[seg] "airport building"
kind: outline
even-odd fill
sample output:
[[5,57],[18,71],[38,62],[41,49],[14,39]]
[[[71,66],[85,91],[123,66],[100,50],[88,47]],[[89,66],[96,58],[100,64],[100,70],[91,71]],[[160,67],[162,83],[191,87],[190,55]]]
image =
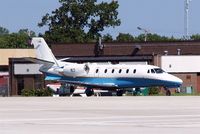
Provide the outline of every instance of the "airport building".
[[[178,41],[176,42],[156,42],[134,43],[104,43],[100,44],[96,43],[86,44],[50,44],[51,49],[55,56],[59,59],[69,57],[71,57],[65,61],[82,63],[85,62],[98,62],[102,64],[106,62],[110,62],[114,64],[119,64],[123,63],[130,64],[150,64],[154,65],[159,66],[168,72],[173,74],[179,77],[184,81],[183,85],[182,90],[189,93],[191,92],[200,93],[200,64],[197,62],[200,58],[200,41]],[[7,77],[9,73],[9,82],[3,82],[8,83],[9,91],[8,89],[10,95],[20,95],[21,90],[24,88],[43,88],[46,84],[44,80],[44,76],[38,71],[39,65],[34,64],[21,57],[35,57],[34,49],[22,50],[14,50],[17,52],[10,52],[15,55],[8,55],[10,50],[2,49],[0,50],[5,52],[4,53],[0,52],[1,57],[4,56],[4,63],[0,57],[0,67],[3,71],[5,76],[0,77],[0,81],[7,78],[5,72],[7,72]],[[32,52],[25,52],[30,51]]]
[[40,88],[45,86],[43,85],[41,85],[41,84],[43,80],[44,82],[42,73],[38,71],[39,67],[39,65],[31,63],[31,62],[25,60],[23,57],[36,57],[34,49],[0,49],[0,95],[5,96],[15,95],[19,95],[21,94],[21,90],[25,88],[31,89],[36,88]]

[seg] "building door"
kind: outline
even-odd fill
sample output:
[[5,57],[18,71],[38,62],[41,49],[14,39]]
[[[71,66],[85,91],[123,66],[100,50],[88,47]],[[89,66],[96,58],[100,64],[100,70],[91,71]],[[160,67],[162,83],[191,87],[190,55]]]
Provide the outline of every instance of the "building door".
[[24,81],[23,77],[21,77],[17,79],[17,95],[21,95],[21,93],[24,88]]
[[197,76],[197,93],[200,93],[200,73],[198,73]]

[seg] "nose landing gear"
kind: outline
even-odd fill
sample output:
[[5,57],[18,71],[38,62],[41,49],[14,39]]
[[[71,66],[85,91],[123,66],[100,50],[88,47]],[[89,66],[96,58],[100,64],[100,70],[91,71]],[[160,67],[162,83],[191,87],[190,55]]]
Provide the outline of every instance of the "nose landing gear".
[[164,88],[166,92],[166,96],[171,96],[171,92],[168,88],[164,87]]

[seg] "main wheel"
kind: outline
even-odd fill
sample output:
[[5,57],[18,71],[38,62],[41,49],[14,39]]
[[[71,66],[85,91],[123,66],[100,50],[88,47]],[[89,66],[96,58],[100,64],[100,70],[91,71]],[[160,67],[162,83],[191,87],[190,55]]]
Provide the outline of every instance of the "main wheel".
[[70,86],[70,95],[74,93],[75,89],[75,87],[74,86]]
[[124,92],[123,90],[117,90],[116,93],[117,96],[122,96]]
[[88,87],[85,91],[85,93],[87,96],[91,96],[95,94],[94,93],[93,89],[89,88]]

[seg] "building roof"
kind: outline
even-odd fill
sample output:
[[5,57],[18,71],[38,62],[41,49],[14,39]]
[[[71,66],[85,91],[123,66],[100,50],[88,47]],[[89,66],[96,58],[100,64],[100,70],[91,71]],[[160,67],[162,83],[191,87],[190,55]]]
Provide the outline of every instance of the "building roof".
[[8,65],[9,63],[8,59],[11,58],[15,58],[30,57],[36,57],[35,50],[33,49],[0,49],[0,63],[1,67],[3,65]]
[[151,55],[147,55],[143,56],[119,56],[121,57],[117,56],[119,57],[110,56],[94,57],[72,57],[68,59],[67,59],[64,61],[71,62],[108,62],[106,61],[113,62],[117,62],[121,61],[122,62],[137,61],[146,61],[151,62],[153,60],[153,56]]
[[[200,55],[200,41],[178,41],[176,42],[147,42],[139,43],[135,42],[129,43],[103,43],[104,46],[103,51],[100,55],[95,57],[95,43],[85,44],[51,44],[51,48],[54,54],[57,58],[73,57],[75,57],[67,60],[69,61],[82,61],[80,62],[89,61],[99,61],[99,62],[107,60],[112,61],[146,61],[151,61],[153,55],[163,55],[167,53],[169,55],[177,55],[179,50],[179,54],[184,55]],[[35,50],[33,49],[0,49],[0,65],[8,65],[8,58],[13,58],[32,57],[36,57]]]
[[[170,55],[177,55],[179,50],[180,55],[200,55],[200,41],[179,41],[175,42],[148,42],[138,43],[134,42],[130,43],[103,43],[104,47],[102,56],[122,56],[141,55],[162,55],[166,52]],[[86,56],[95,56],[95,43],[91,44],[51,44],[51,47],[54,54],[58,57],[67,57]]]

